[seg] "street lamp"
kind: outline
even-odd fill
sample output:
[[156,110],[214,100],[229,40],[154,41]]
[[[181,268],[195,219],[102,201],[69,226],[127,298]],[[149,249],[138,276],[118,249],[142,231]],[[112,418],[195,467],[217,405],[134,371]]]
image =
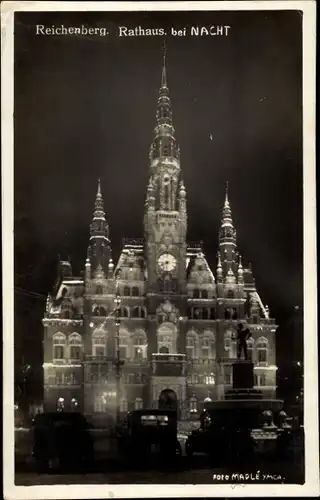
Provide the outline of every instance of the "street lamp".
[[123,363],[120,358],[120,339],[119,335],[120,327],[120,311],[121,299],[118,293],[114,301],[115,303],[115,314],[116,336],[116,357],[114,362],[116,369],[116,424],[119,425],[120,421],[120,385],[121,371],[121,367]]

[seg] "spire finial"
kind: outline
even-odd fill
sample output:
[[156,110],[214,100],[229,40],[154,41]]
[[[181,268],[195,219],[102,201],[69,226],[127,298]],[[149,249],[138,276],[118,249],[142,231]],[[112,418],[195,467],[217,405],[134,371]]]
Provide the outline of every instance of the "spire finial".
[[166,67],[166,63],[167,47],[165,39],[163,42],[163,60],[162,73],[161,84],[161,88],[166,87],[167,87],[167,82]]
[[229,204],[228,194],[228,190],[229,186],[228,185],[228,181],[226,181],[225,190],[225,205],[228,204]]
[[98,180],[98,184],[97,195],[101,195],[101,181],[99,176]]

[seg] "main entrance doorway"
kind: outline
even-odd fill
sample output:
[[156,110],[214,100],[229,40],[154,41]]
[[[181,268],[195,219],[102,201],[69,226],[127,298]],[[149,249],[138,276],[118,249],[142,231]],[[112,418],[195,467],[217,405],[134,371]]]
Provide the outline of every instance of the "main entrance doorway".
[[169,389],[165,389],[160,393],[159,400],[159,409],[163,409],[172,410],[178,411],[178,402],[176,393],[173,390]]

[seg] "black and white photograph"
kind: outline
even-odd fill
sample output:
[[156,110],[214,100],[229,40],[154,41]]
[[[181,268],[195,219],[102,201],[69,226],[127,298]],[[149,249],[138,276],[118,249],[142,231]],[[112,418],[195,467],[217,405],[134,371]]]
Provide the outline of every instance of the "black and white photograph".
[[6,498],[67,498],[130,497],[265,496],[266,489],[274,495],[306,496],[319,493],[316,223],[315,144],[315,2],[225,2],[118,2],[2,2],[3,51],[2,182],[4,337],[4,466]]

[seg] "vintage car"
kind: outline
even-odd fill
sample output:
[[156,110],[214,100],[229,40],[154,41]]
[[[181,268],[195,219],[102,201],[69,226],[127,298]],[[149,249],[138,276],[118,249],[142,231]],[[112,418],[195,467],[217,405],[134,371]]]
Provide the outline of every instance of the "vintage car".
[[33,421],[33,457],[39,472],[46,472],[50,469],[66,470],[81,467],[86,469],[90,467],[94,458],[94,450],[93,441],[89,430],[89,426],[86,420],[82,414],[74,412],[50,412],[36,415]]
[[186,453],[188,457],[192,457],[194,453],[202,453],[210,455],[213,460],[221,463],[225,461],[235,461],[252,460],[256,451],[257,445],[251,431],[261,425],[261,410],[242,407],[232,407],[228,404],[215,408],[205,408],[200,416],[200,427],[189,435],[186,442]]
[[145,461],[150,459],[152,455],[156,455],[167,460],[173,458],[181,454],[181,449],[177,437],[177,414],[174,410],[147,409],[142,410],[136,410],[128,413],[118,431],[118,448],[121,456],[135,462]]

